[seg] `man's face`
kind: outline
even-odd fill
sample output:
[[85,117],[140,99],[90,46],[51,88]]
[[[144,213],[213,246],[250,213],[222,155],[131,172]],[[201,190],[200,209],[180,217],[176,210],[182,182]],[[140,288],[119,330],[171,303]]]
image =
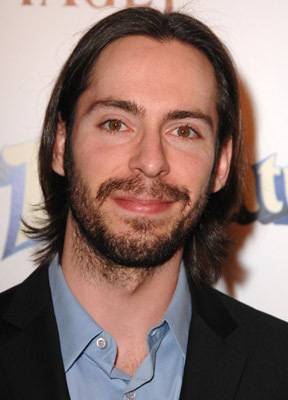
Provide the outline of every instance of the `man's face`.
[[[216,99],[217,93],[213,68],[205,56],[193,47],[174,40],[161,43],[145,37],[131,36],[115,41],[101,53],[92,71],[88,89],[83,93],[78,102],[71,141],[71,150],[73,157],[72,170],[67,172],[71,187],[71,207],[74,218],[91,245],[117,263],[132,266],[155,265],[165,261],[179,248],[204,207],[214,162],[217,125]],[[224,185],[229,168],[230,145],[220,155],[215,181],[210,190],[217,191]],[[56,152],[63,144],[63,124],[59,123],[57,139],[55,147],[56,159],[52,166],[57,173],[65,174]]]

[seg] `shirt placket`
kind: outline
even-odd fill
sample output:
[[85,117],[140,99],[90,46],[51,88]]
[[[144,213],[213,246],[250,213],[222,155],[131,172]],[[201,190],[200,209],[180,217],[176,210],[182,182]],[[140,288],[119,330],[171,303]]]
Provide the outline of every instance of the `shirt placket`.
[[169,326],[165,320],[161,325],[153,328],[148,332],[147,336],[147,340],[148,354],[145,358],[136,372],[128,384],[121,398],[123,400],[132,399],[136,399],[141,392],[141,387],[142,387],[153,379],[155,368],[156,353],[163,339],[169,330]]

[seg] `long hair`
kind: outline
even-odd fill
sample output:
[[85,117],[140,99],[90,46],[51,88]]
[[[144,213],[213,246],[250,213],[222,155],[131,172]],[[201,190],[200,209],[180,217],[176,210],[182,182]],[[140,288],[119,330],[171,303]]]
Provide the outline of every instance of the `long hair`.
[[56,254],[62,255],[66,223],[69,207],[69,195],[66,178],[58,175],[52,170],[52,158],[59,114],[66,125],[67,133],[66,143],[70,141],[76,107],[79,97],[88,88],[91,71],[102,50],[115,40],[132,35],[141,35],[160,41],[175,39],[195,47],[205,55],[213,66],[217,83],[217,109],[219,122],[217,136],[215,170],[217,166],[217,156],[231,136],[233,144],[233,154],[229,176],[225,187],[218,192],[210,195],[206,208],[191,237],[185,242],[184,257],[186,265],[190,270],[192,278],[196,283],[212,284],[218,277],[221,269],[220,264],[221,259],[226,253],[228,240],[225,234],[225,227],[233,218],[241,203],[241,189],[243,178],[242,136],[239,121],[239,98],[236,74],[228,51],[214,33],[205,25],[192,17],[179,13],[162,13],[151,8],[136,7],[122,10],[107,17],[96,24],[83,36],[66,62],[55,84],[45,116],[39,152],[39,177],[44,199],[42,207],[46,215],[37,228],[26,224],[25,233],[43,244],[36,256],[40,265],[48,265]]

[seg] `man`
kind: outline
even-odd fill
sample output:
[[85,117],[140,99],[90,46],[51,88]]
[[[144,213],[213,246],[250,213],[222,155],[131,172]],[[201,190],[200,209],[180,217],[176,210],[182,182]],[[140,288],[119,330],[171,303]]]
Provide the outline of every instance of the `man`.
[[225,254],[228,242],[224,228],[236,214],[240,206],[243,175],[242,137],[239,125],[239,103],[236,77],[231,60],[221,42],[205,25],[190,17],[176,13],[164,15],[152,9],[135,8],[121,11],[99,22],[80,41],[65,65],[54,88],[45,118],[39,157],[40,178],[47,218],[39,228],[27,227],[29,235],[45,242],[38,252],[39,268],[22,284],[1,294],[0,394],[2,399],[174,399],[288,399],[287,325],[228,298],[210,287],[220,274],[220,258]]

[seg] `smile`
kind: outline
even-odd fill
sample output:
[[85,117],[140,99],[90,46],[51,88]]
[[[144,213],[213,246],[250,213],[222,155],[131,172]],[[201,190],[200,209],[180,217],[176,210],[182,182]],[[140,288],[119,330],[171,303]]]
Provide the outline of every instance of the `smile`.
[[158,199],[147,199],[134,197],[118,196],[111,199],[120,207],[126,210],[133,212],[133,213],[150,215],[163,213],[164,212],[171,208],[174,202],[173,201]]

